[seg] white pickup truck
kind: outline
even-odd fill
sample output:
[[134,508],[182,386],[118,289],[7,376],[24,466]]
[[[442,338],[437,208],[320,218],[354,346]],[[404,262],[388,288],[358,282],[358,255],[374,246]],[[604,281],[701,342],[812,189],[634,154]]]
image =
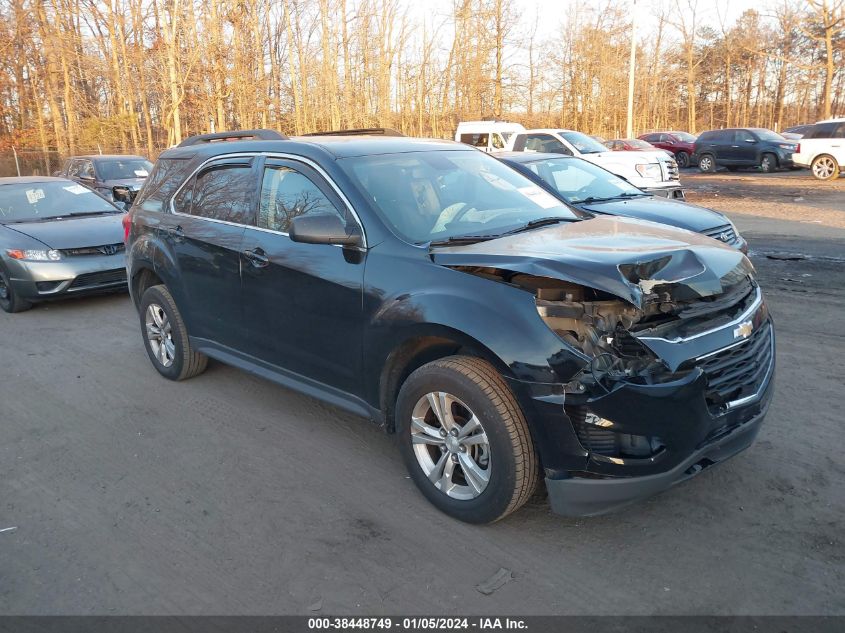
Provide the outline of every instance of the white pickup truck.
[[667,153],[638,151],[612,151],[589,136],[580,132],[562,129],[532,129],[518,132],[511,135],[506,149],[513,151],[528,151],[557,153],[580,157],[624,178],[633,185],[642,190],[657,196],[680,199],[685,198],[680,184],[679,171],[676,160]]
[[799,145],[792,157],[793,162],[796,166],[809,167],[815,177],[821,180],[830,180],[838,177],[841,172],[845,172],[845,118],[837,118],[818,122],[809,128],[798,141]]

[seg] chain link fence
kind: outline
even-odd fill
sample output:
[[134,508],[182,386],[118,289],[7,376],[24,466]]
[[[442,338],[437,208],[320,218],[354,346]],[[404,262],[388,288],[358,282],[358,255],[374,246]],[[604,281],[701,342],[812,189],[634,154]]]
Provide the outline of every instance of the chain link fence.
[[[13,149],[0,152],[0,177],[29,176],[38,176],[53,175],[61,169],[65,160],[70,157],[52,149]],[[73,155],[78,156],[104,154],[134,154],[130,151],[123,151],[118,148],[96,146],[78,148]],[[154,161],[163,148],[156,148],[152,156],[146,156],[146,151],[139,151],[138,155],[144,156]]]

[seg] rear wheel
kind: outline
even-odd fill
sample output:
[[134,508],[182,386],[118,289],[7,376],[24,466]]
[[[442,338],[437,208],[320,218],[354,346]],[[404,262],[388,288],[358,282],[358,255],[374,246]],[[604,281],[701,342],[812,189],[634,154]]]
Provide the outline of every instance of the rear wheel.
[[169,379],[179,381],[198,375],[206,369],[208,358],[203,354],[195,351],[191,346],[184,322],[168,289],[163,285],[156,285],[146,290],[142,297],[139,311],[145,346],[148,356],[159,373]]
[[702,172],[709,173],[714,173],[716,170],[716,166],[715,161],[713,156],[709,154],[703,154],[699,160],[699,167]]
[[774,172],[777,168],[777,159],[775,155],[767,153],[761,157],[760,168],[763,173],[770,173]]
[[0,308],[6,312],[11,313],[21,312],[31,308],[33,304],[20,297],[14,290],[10,282],[8,275],[5,271],[0,270]]
[[402,386],[396,406],[396,429],[401,453],[414,483],[436,508],[455,518],[472,523],[490,523],[498,520],[522,506],[537,488],[539,467],[532,439],[524,416],[510,388],[494,367],[481,359],[465,356],[453,356],[429,363],[413,372]]
[[817,179],[824,180],[830,180],[839,176],[840,167],[835,158],[829,155],[822,155],[817,157],[812,161],[811,168],[812,173]]
[[680,168],[685,168],[689,166],[690,162],[690,158],[687,152],[680,151],[675,154],[675,158],[677,163]]

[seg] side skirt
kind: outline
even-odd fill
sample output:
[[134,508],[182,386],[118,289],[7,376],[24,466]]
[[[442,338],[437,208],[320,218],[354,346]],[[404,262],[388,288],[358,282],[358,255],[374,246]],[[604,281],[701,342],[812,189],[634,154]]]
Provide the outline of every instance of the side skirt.
[[197,350],[216,360],[327,403],[359,416],[364,417],[384,427],[384,415],[380,410],[373,407],[359,397],[269,363],[206,339],[190,337],[191,344]]

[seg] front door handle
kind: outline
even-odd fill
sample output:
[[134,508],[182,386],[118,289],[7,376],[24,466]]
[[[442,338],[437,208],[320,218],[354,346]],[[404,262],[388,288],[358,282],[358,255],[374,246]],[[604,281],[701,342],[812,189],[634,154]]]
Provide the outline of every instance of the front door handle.
[[254,268],[263,268],[269,265],[270,261],[265,252],[259,246],[258,248],[252,249],[244,250],[242,254],[251,264]]

